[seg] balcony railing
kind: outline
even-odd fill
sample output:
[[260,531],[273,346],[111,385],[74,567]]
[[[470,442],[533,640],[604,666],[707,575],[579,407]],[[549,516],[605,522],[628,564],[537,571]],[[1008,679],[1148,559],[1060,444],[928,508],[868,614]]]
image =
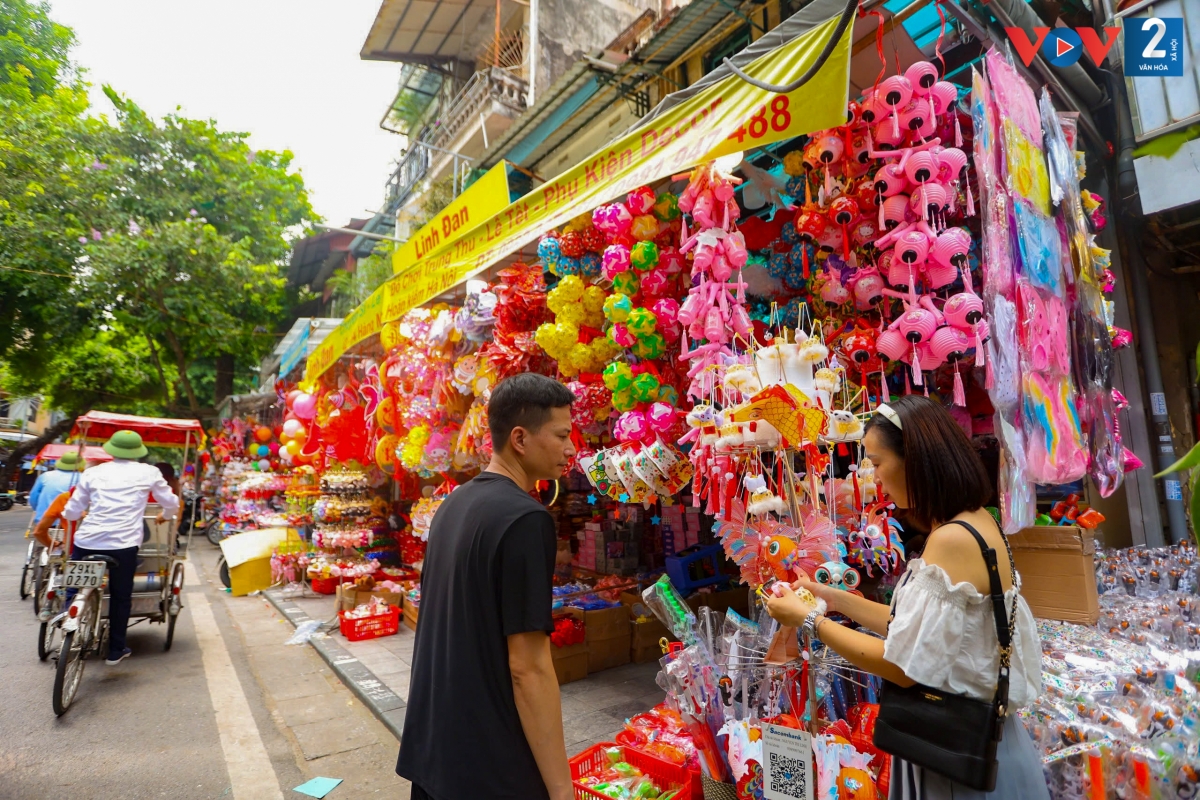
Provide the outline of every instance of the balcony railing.
[[388,181],[386,192],[388,212],[394,214],[428,172],[438,155],[448,155],[462,132],[497,111],[514,116],[524,110],[527,88],[527,82],[503,68],[492,68],[475,73],[446,109],[411,142],[408,150]]

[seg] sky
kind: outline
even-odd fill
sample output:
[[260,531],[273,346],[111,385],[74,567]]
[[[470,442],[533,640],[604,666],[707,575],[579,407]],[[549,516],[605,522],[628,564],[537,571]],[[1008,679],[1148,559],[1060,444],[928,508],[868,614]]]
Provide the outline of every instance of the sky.
[[196,4],[172,0],[51,0],[52,17],[75,30],[77,41],[71,58],[86,69],[95,111],[112,116],[112,106],[99,88],[106,83],[156,117],[175,111],[189,117],[215,120],[221,129],[248,133],[253,148],[294,152],[293,166],[303,174],[314,210],[333,226],[366,216],[382,204],[384,187],[401,151],[403,138],[379,129],[378,121],[396,93],[400,64],[360,60],[359,52],[378,10],[381,0],[216,0]]

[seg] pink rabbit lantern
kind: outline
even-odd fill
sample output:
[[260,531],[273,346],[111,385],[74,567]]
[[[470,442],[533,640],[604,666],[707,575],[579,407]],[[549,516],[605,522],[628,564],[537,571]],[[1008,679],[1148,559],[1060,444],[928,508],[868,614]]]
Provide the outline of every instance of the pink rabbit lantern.
[[883,104],[892,111],[892,125],[894,135],[898,136],[900,131],[898,117],[900,110],[907,106],[913,95],[913,86],[903,75],[892,75],[880,83],[877,94],[882,98]]
[[891,121],[885,118],[872,129],[871,134],[873,146],[871,150],[886,151],[895,151],[905,143],[903,133],[896,122],[896,116],[889,114]]
[[979,296],[971,292],[961,292],[949,298],[943,308],[943,312],[949,325],[962,329],[970,330],[983,319],[984,311],[984,304]]
[[880,207],[881,228],[888,231],[898,228],[908,222],[910,201],[909,195],[900,194],[886,198]]
[[938,81],[931,88],[929,93],[933,106],[934,113],[939,117],[943,116],[946,112],[956,104],[958,99],[958,89],[954,84],[947,81]]
[[929,181],[938,179],[939,165],[937,158],[927,150],[911,153],[904,166],[904,171],[907,178],[913,185],[922,185]]
[[949,206],[950,194],[942,184],[936,183],[924,183],[912,193],[910,200],[913,213],[920,213],[921,217],[926,220],[941,213]]
[[920,96],[926,96],[938,80],[938,71],[933,63],[926,61],[921,61],[913,64],[906,70],[905,77],[909,82],[915,95]]
[[923,264],[928,256],[930,243],[927,235],[916,228],[912,228],[897,238],[894,250],[895,258],[902,263],[916,265]]
[[934,313],[925,308],[919,307],[910,307],[893,323],[895,327],[908,342],[916,344],[930,339],[938,327],[937,319]]
[[[956,362],[964,358],[973,345],[971,339],[962,331],[953,327],[945,326],[937,329],[928,342],[928,351],[938,364],[944,361]],[[927,364],[925,369],[932,369],[934,364]]]
[[958,270],[950,266],[943,265],[935,261],[931,260],[925,263],[924,278],[926,289],[931,291],[943,288],[953,283],[958,277]]
[[936,262],[941,265],[958,269],[966,265],[967,257],[971,244],[971,235],[963,228],[956,227],[946,229],[940,233],[930,250],[929,255]]
[[906,192],[910,185],[908,178],[903,167],[899,164],[887,164],[876,173],[875,180],[875,190],[884,197],[893,197]]
[[935,131],[935,117],[931,107],[926,99],[918,97],[900,113],[899,122],[902,129],[914,132],[923,138],[927,138]]
[[889,250],[880,258],[881,270],[886,266],[886,272],[888,283],[895,288],[906,290],[912,288],[918,272],[917,265],[908,263],[894,257],[894,252]]
[[909,350],[909,344],[899,331],[889,327],[877,336],[876,349],[879,354],[892,361],[901,361],[905,359]]

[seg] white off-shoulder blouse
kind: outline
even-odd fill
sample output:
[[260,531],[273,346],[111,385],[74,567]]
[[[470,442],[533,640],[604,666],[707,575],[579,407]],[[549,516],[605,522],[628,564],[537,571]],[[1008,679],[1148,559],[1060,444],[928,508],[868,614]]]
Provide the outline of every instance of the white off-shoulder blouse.
[[[917,683],[986,701],[994,697],[999,668],[999,646],[991,600],[968,582],[952,584],[949,576],[941,567],[916,558],[909,561],[906,572],[893,597],[895,615],[889,626],[883,656]],[[1006,594],[1006,606],[1011,612],[1014,594],[1017,598],[1014,649],[1011,660],[1009,706],[1013,710],[1029,705],[1041,692],[1041,648],[1035,621],[1027,602],[1019,595],[1020,575],[1015,584]]]

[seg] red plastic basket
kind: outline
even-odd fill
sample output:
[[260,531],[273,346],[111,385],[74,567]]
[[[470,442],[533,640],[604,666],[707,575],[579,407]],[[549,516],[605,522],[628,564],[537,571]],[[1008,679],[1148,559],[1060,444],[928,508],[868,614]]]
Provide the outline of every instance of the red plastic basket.
[[311,589],[316,593],[326,595],[332,595],[336,593],[338,586],[342,583],[351,581],[339,577],[332,577],[328,578],[310,578]]
[[388,612],[368,617],[358,618],[347,618],[345,611],[338,611],[340,629],[343,636],[350,641],[358,641],[396,634],[399,628],[399,619],[400,609],[396,606],[390,606]]
[[[619,746],[624,754],[624,760],[648,776],[664,791],[676,789],[675,800],[693,800],[691,773],[686,768],[674,765],[626,746]],[[609,764],[605,750],[618,746],[611,743],[599,743],[584,751],[570,760],[570,764],[576,800],[609,800],[606,796],[585,787],[579,781],[588,776],[602,771]]]

